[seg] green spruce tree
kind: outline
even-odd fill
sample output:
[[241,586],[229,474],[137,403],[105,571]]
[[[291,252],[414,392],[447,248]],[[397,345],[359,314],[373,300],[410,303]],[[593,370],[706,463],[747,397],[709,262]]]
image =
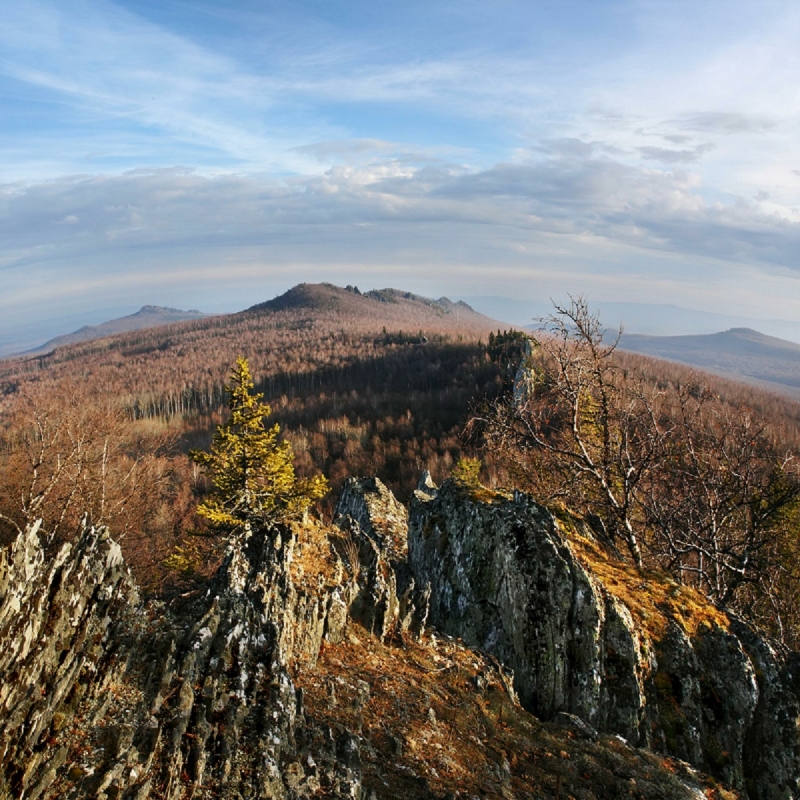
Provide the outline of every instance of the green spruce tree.
[[263,422],[271,413],[270,407],[262,402],[263,394],[253,393],[254,384],[247,360],[240,356],[232,373],[230,386],[225,388],[229,393],[230,421],[219,426],[214,435],[210,452],[194,450],[190,454],[193,460],[204,468],[212,481],[213,489],[209,496],[198,505],[198,513],[209,520],[211,525],[222,532],[235,533],[297,518],[317,499],[329,490],[327,479],[322,474],[306,479],[297,479],[294,472],[293,453],[290,443],[280,439],[280,427],[276,424],[267,428]]

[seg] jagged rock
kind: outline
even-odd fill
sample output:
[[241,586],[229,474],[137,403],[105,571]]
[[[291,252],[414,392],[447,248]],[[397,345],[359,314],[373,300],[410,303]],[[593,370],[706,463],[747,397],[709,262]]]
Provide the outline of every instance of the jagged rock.
[[[734,618],[731,628],[741,643],[754,667],[758,691],[758,700],[751,724],[745,732],[744,750],[747,755],[744,766],[748,795],[755,800],[771,800],[775,798],[799,798],[797,773],[800,769],[800,746],[797,733],[800,716],[800,655],[769,644],[754,633],[749,627]],[[727,687],[723,685],[720,690],[727,692]]]
[[558,712],[552,721],[566,728],[579,738],[585,739],[591,741],[596,741],[598,737],[598,732],[579,717],[563,712]]
[[416,585],[407,563],[407,542],[408,512],[396,499],[390,490],[377,478],[361,479],[347,478],[334,513],[334,522],[351,536],[357,549],[360,566],[357,591],[350,605],[350,615],[383,641],[393,633],[410,630],[417,633],[424,627],[427,614],[425,594],[416,592]]
[[377,477],[360,479],[350,477],[345,482],[334,513],[334,523],[339,524],[349,519],[357,524],[362,534],[377,543],[380,549],[395,557],[403,554],[407,548],[408,510],[398,502],[391,491]]
[[581,563],[553,515],[524,494],[516,493],[513,499],[477,500],[450,481],[436,492],[418,491],[413,499],[409,523],[409,561],[417,583],[431,585],[430,620],[433,625],[493,654],[513,670],[522,704],[546,720],[573,714],[592,729],[621,735],[634,746],[651,746],[691,763],[754,798],[774,800],[800,796],[798,658],[772,649],[739,621],[726,627],[708,622],[691,637],[672,619],[659,639],[636,624],[629,609]]
[[[409,521],[408,561],[404,536],[405,512],[379,480],[347,482],[336,518],[358,551],[347,582],[342,568],[295,582],[291,566],[296,544],[291,529],[255,531],[231,543],[222,568],[207,589],[169,603],[141,603],[115,543],[106,530],[89,528],[47,561],[36,526],[26,529],[0,560],[0,798],[97,798],[104,800],[203,798],[362,798],[362,771],[381,759],[401,760],[420,743],[384,733],[387,751],[378,753],[373,729],[359,721],[382,707],[382,680],[374,673],[317,674],[310,713],[291,676],[314,668],[322,646],[359,644],[347,620],[357,616],[383,639],[402,629],[422,630],[428,613],[438,632],[425,639],[431,660],[426,674],[458,675],[448,653],[464,647],[454,637],[480,649],[465,687],[475,686],[485,701],[498,696],[532,709],[577,745],[609,754],[606,732],[625,737],[627,751],[645,745],[684,759],[757,800],[799,798],[800,657],[770,645],[737,619],[690,628],[668,614],[662,627],[649,628],[580,558],[562,523],[523,494],[481,502],[449,482],[438,490],[428,475],[416,492]],[[452,734],[457,706],[442,705],[434,684],[421,698],[420,736]],[[490,766],[495,795],[511,797],[511,761],[499,749]],[[422,794],[432,795],[425,777],[397,763]],[[615,781],[627,776],[627,756],[615,762]],[[689,784],[669,797],[700,796]],[[315,540],[323,552],[331,544],[324,538]]]
[[50,733],[67,730],[79,704],[94,706],[98,717],[110,687],[114,685],[129,655],[121,630],[130,620],[130,612],[137,598],[132,581],[122,561],[120,549],[104,529],[87,528],[75,545],[64,544],[50,563],[45,563],[38,523],[22,532],[9,550],[0,553],[0,756],[0,797],[36,797],[47,791],[68,755],[63,744],[45,744]]
[[[287,665],[294,657],[315,659],[324,634],[342,623],[328,624],[327,612],[342,605],[332,596],[312,598],[295,590],[286,567],[292,549],[290,532],[263,531],[231,544],[221,571],[207,593],[171,610],[154,603],[142,608],[117,546],[105,530],[83,529],[74,546],[65,545],[51,562],[46,564],[36,525],[22,533],[9,552],[0,554],[0,698],[4,714],[0,727],[0,798],[165,798],[202,797],[305,798],[324,790],[329,797],[360,798],[360,773],[357,746],[329,734],[316,735],[314,725],[303,720],[302,699],[296,692]],[[302,721],[302,742],[295,734]]]
[[422,500],[431,499],[436,495],[438,488],[433,480],[429,470],[423,470],[415,492],[415,496]]

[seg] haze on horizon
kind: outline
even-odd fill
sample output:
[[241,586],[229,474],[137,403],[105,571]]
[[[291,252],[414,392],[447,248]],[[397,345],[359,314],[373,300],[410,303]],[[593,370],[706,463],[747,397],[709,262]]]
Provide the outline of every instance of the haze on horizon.
[[400,287],[430,296],[501,295],[534,301],[571,292],[607,301],[665,303],[750,317],[800,319],[800,7],[790,2],[739,0],[517,0],[407,3],[200,1],[5,0],[0,35],[0,334],[56,316],[82,320],[92,311],[128,313],[147,303],[216,312],[242,309],[302,281]]

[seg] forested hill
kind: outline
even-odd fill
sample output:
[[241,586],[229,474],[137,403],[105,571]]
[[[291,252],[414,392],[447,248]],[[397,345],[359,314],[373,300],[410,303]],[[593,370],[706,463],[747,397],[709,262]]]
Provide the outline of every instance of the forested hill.
[[249,312],[275,312],[291,310],[296,311],[302,310],[355,315],[364,320],[379,319],[408,326],[418,325],[428,327],[433,323],[438,329],[443,323],[446,327],[461,326],[480,329],[496,328],[499,323],[475,311],[463,301],[454,303],[445,297],[435,300],[408,292],[390,288],[363,292],[353,285],[342,289],[329,283],[315,284],[302,283],[272,300],[250,307]]
[[47,353],[58,347],[104,338],[117,334],[162,326],[181,321],[202,318],[209,315],[195,309],[185,311],[173,308],[150,305],[145,305],[138,311],[132,314],[105,322],[98,325],[84,326],[73,332],[56,337],[20,355],[37,355]]
[[619,345],[623,349],[665,359],[676,361],[739,380],[762,385],[766,388],[800,398],[800,345],[761,333],[748,328],[734,328],[714,334],[675,336],[649,336],[624,333]]
[[[414,487],[421,466],[427,466],[437,477],[446,476],[461,452],[458,436],[468,418],[471,401],[498,392],[499,370],[485,354],[489,334],[501,325],[460,303],[424,298],[393,289],[365,292],[328,285],[301,284],[278,298],[238,313],[187,321],[67,346],[38,356],[0,361],[0,425],[12,432],[31,423],[30,413],[47,413],[52,420],[74,408],[85,414],[98,405],[116,404],[127,419],[139,421],[136,429],[180,435],[180,449],[207,445],[210,433],[225,413],[230,372],[237,356],[247,357],[257,384],[289,440],[295,445],[300,473],[323,470],[336,488],[347,474],[377,474],[403,496]],[[61,398],[67,409],[51,414],[49,408]]]
[[253,331],[265,325],[292,328],[311,321],[349,333],[387,329],[409,335],[417,333],[468,332],[485,333],[503,325],[477,312],[464,302],[455,303],[446,298],[435,300],[394,289],[371,290],[362,294],[356,287],[341,288],[330,284],[308,284],[302,283],[275,298],[240,312],[226,315],[208,316],[196,311],[183,312],[148,305],[134,315],[91,327],[52,340],[36,350],[12,359],[0,360],[0,379],[55,365],[96,356],[106,351],[127,351],[133,346],[141,350],[164,348],[164,341],[193,343],[203,336],[212,339],[239,337]]
[[[77,361],[102,370],[120,366],[120,358],[127,363],[128,379],[120,376],[134,393],[166,391],[171,381],[179,382],[182,389],[213,378],[221,385],[236,354],[248,354],[256,370],[261,357],[285,361],[285,369],[314,369],[334,334],[344,343],[342,358],[363,354],[345,353],[350,347],[349,337],[361,338],[364,334],[391,333],[392,342],[414,343],[429,334],[477,338],[502,325],[478,313],[464,303],[453,303],[445,298],[434,300],[393,289],[375,290],[363,294],[353,287],[345,289],[328,284],[300,284],[277,298],[238,313],[196,319],[105,336],[101,339],[65,345],[44,353],[0,361],[0,386],[5,393],[25,376],[69,374]],[[261,334],[275,331],[281,344],[292,347],[277,348],[274,338],[268,347]],[[143,357],[148,361],[149,370],[138,370]],[[160,370],[161,352],[170,363]]]

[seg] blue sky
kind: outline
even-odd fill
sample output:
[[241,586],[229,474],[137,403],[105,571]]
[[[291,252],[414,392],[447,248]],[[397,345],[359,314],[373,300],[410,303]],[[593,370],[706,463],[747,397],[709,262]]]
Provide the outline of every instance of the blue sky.
[[790,2],[724,0],[593,0],[460,2],[98,2],[94,0],[0,0],[0,334],[55,318],[85,319],[150,303],[224,311],[246,307],[304,280],[405,288],[432,296],[501,295],[533,301],[574,291],[599,300],[665,303],[757,317],[800,317],[800,6]]

